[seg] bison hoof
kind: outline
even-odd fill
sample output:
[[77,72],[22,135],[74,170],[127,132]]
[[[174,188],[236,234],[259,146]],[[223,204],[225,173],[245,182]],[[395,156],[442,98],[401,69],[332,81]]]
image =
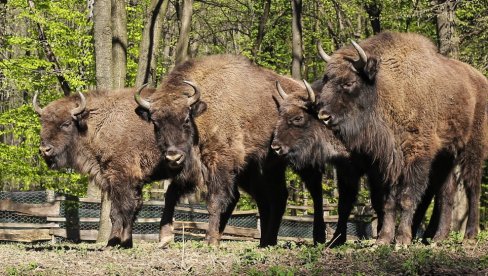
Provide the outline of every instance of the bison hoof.
[[341,236],[336,236],[338,237],[333,237],[326,245],[327,248],[332,248],[345,244],[346,240],[346,238]]
[[467,227],[464,237],[464,239],[475,239],[478,233],[477,229],[471,229],[468,227]]
[[161,239],[158,246],[161,248],[167,248],[169,244],[173,242],[174,240],[174,235],[168,235],[170,236],[165,236],[161,237]]

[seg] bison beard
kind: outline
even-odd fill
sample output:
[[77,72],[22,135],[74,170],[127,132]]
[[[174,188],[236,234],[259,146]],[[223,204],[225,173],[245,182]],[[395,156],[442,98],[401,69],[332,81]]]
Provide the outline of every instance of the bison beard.
[[[377,243],[390,243],[395,235],[395,212],[398,206],[401,211],[396,243],[409,244],[412,238],[411,227],[414,211],[428,186],[429,178],[446,179],[446,187],[452,185],[452,167],[459,164],[462,174],[461,179],[467,186],[469,201],[469,217],[465,238],[475,237],[478,228],[481,167],[486,147],[486,102],[488,87],[486,78],[466,64],[441,56],[429,40],[419,35],[385,32],[363,41],[360,46],[354,43],[353,47],[345,47],[337,51],[330,57],[326,57],[328,64],[323,89],[318,101],[319,117],[329,127],[335,131],[348,148],[369,155],[378,162],[386,180],[391,183],[384,207],[385,214],[384,223]],[[435,163],[442,164],[439,171]],[[443,188],[446,192],[451,188]]]
[[[159,163],[162,157],[155,140],[152,125],[140,119],[136,113],[137,104],[133,100],[134,88],[114,91],[94,91],[85,95],[80,93],[54,101],[42,109],[37,104],[37,95],[33,98],[34,107],[41,120],[41,139],[40,152],[50,168],[72,168],[81,173],[85,173],[100,186],[102,192],[107,192],[112,202],[110,214],[112,225],[108,246],[132,247],[132,229],[135,218],[142,205],[142,184],[155,180],[163,179],[162,168]],[[142,93],[147,96],[155,90],[146,88]]]

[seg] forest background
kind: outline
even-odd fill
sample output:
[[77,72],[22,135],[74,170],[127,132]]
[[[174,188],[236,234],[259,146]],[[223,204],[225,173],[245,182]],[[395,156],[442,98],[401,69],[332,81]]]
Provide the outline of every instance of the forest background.
[[[98,0],[0,0],[0,191],[51,189],[60,192],[82,196],[96,194],[96,186],[84,177],[69,170],[59,172],[48,169],[38,153],[40,123],[30,104],[35,91],[39,91],[41,107],[74,91],[85,91],[100,88],[109,89],[138,86],[146,82],[155,87],[174,66],[192,57],[223,53],[241,54],[248,57],[259,65],[296,78],[312,81],[322,76],[325,64],[318,56],[316,47],[319,42],[329,54],[354,39],[358,41],[384,30],[420,33],[432,39],[439,47],[441,53],[461,60],[473,66],[488,77],[488,0],[457,1],[451,0],[428,1],[424,0],[321,0],[311,1],[291,0]],[[290,204],[305,205],[308,197],[299,179],[289,171]],[[488,218],[486,209],[488,205],[488,173],[485,169],[482,187],[482,227],[486,229]],[[324,178],[324,188],[330,203],[336,200],[333,191],[333,173]],[[240,204],[240,208],[252,208],[252,203],[247,197]]]

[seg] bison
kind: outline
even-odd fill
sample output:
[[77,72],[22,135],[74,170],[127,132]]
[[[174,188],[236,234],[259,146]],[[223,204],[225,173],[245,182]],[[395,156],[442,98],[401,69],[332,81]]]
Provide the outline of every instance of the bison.
[[[285,156],[295,170],[307,169],[311,171],[317,171],[321,174],[325,173],[327,163],[332,165],[336,168],[339,197],[338,211],[339,217],[336,230],[328,245],[332,247],[345,243],[347,236],[347,222],[358,194],[360,178],[367,174],[370,188],[372,205],[378,217],[378,231],[381,227],[382,215],[382,187],[383,183],[374,164],[367,157],[354,153],[350,154],[343,145],[334,135],[331,130],[325,127],[316,117],[314,106],[315,94],[311,87],[304,80],[308,95],[303,92],[287,94],[277,82],[277,88],[281,97],[277,99],[279,106],[279,119],[275,127],[274,136],[271,147],[280,155]],[[321,88],[319,83],[315,82],[313,86]]]
[[[324,86],[317,102],[318,118],[336,133],[337,137],[351,150],[366,154],[377,160],[385,179],[390,183],[384,206],[384,223],[377,240],[379,244],[390,243],[395,237],[395,213],[397,206],[400,211],[400,220],[395,241],[400,244],[410,244],[412,236],[411,227],[414,211],[427,188],[430,176],[435,174],[438,179],[451,177],[453,166],[459,165],[462,172],[461,178],[467,187],[469,202],[469,216],[465,238],[473,238],[478,231],[481,172],[485,143],[488,82],[482,74],[466,64],[440,55],[431,41],[419,34],[384,32],[363,41],[338,50],[331,56],[325,58],[328,63],[324,78]],[[436,170],[437,163],[441,169]]]
[[[273,98],[275,81],[279,80],[288,91],[304,90],[301,83],[252,64],[247,58],[233,55],[217,55],[188,61],[176,67],[163,81],[157,91],[146,99],[136,95],[136,100],[146,112],[145,117],[154,124],[157,143],[165,159],[166,170],[173,180],[167,194],[161,230],[162,244],[172,239],[172,220],[175,202],[179,196],[196,186],[207,187],[207,206],[210,216],[206,240],[211,244],[218,244],[226,223],[239,198],[237,186],[241,186],[254,197],[257,203],[261,221],[261,237],[260,246],[274,245],[277,241],[277,235],[282,215],[285,210],[287,194],[284,172],[287,165],[284,159],[274,154],[270,148],[275,124],[278,118],[278,109]],[[303,178],[313,197],[315,209],[314,242],[325,242],[325,226],[323,220],[321,178],[320,172],[303,170],[299,173]]]
[[[107,192],[112,202],[110,213],[112,228],[107,246],[132,247],[132,228],[136,215],[142,206],[142,190],[143,184],[155,180],[163,179],[160,161],[164,158],[156,144],[153,128],[151,124],[140,119],[136,113],[137,104],[133,101],[133,95],[137,89],[122,89],[114,91],[95,91],[86,94],[80,93],[59,99],[40,109],[37,101],[37,92],[33,99],[33,105],[36,112],[40,115],[41,127],[41,143],[39,149],[49,168],[56,169],[69,167],[81,173],[85,173],[98,184],[103,192]],[[143,89],[141,94],[148,97],[155,89]]]

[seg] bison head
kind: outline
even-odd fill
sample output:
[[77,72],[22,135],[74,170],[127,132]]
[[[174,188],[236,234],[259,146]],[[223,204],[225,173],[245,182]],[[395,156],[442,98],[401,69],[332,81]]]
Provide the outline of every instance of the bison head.
[[206,103],[200,100],[200,89],[193,83],[188,81],[183,82],[192,88],[193,92],[187,91],[181,94],[181,85],[177,85],[173,87],[164,87],[165,91],[159,93],[155,93],[152,98],[145,100],[141,98],[139,92],[135,94],[135,99],[144,113],[144,117],[153,122],[158,145],[165,159],[167,166],[172,170],[180,170],[184,167],[185,162],[192,153],[192,147],[198,143],[198,134],[194,120],[194,118],[202,114],[206,109]]
[[37,92],[33,98],[33,104],[35,112],[40,116],[41,126],[41,143],[39,149],[42,156],[49,167],[54,169],[72,166],[73,148],[79,135],[87,129],[86,120],[88,113],[86,110],[86,99],[82,93],[57,100],[51,103],[44,108],[39,107],[37,100]]
[[274,136],[271,147],[278,155],[285,155],[289,161],[297,167],[301,167],[301,165],[311,161],[307,159],[312,153],[318,139],[322,139],[317,131],[324,126],[316,118],[313,106],[315,101],[315,94],[309,84],[305,81],[304,82],[308,92],[308,96],[296,93],[288,94],[284,91],[279,82],[277,80],[276,85],[281,99],[275,98],[279,106],[279,118],[275,127]]
[[372,55],[368,55],[358,44],[353,41],[352,46],[341,48],[331,56],[326,55],[322,48],[319,45],[319,52],[322,57],[328,64],[323,80],[324,86],[321,93],[318,98],[317,103],[318,117],[327,127],[344,132],[351,132],[353,127],[357,127],[357,122],[361,121],[365,116],[365,112],[371,111],[376,99],[375,86],[375,78],[378,67],[376,58]]

